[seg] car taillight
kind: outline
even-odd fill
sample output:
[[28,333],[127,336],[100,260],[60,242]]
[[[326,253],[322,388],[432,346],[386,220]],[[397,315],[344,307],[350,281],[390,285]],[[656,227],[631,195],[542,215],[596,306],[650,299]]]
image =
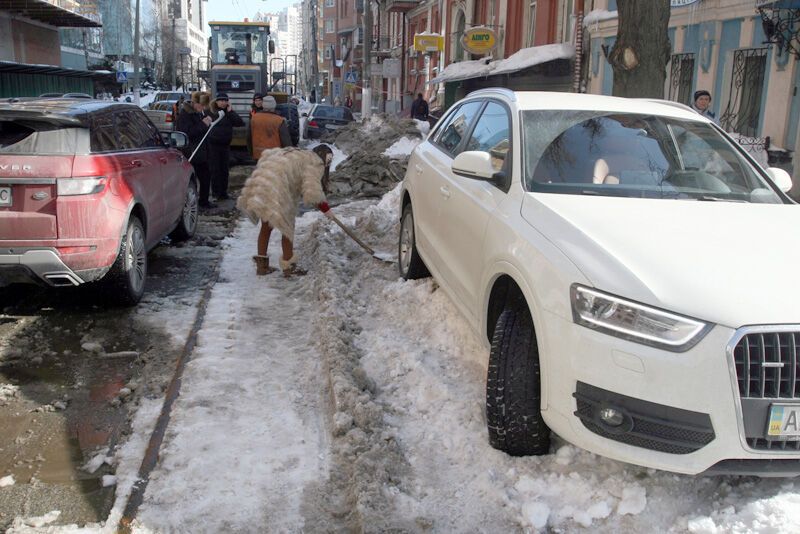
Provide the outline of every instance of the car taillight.
[[102,176],[96,176],[94,177],[62,178],[57,180],[57,192],[58,196],[69,196],[95,194],[103,191],[107,181],[106,177]]
[[57,246],[56,249],[61,255],[70,254],[83,253],[95,251],[97,247],[93,245],[89,246],[63,246],[61,247]]
[[319,127],[318,123],[316,121],[312,120],[313,121],[309,121],[308,126],[315,127]]
[[167,113],[166,116],[166,122],[171,123],[173,119],[173,117],[171,113]]

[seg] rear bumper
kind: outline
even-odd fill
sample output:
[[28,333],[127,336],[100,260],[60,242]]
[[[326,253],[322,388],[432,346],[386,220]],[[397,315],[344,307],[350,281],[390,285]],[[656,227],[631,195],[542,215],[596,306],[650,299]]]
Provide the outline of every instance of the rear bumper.
[[23,281],[28,278],[34,281],[40,281],[50,286],[78,286],[88,281],[66,265],[54,249],[33,249],[22,251],[18,253],[0,253],[0,282],[9,283]]

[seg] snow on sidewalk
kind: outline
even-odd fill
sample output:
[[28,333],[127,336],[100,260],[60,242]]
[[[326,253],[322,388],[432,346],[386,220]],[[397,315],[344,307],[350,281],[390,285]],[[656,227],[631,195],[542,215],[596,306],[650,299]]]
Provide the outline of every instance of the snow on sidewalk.
[[[327,451],[322,394],[325,388],[318,358],[309,335],[310,310],[307,285],[302,278],[284,279],[280,272],[257,278],[251,257],[255,251],[258,228],[243,221],[227,242],[219,282],[214,287],[197,345],[186,368],[158,464],[151,477],[136,523],[137,531],[226,532],[263,531],[268,524],[271,531],[292,532],[303,530],[301,507],[305,485],[327,477]],[[270,246],[275,266],[279,249],[277,232]],[[298,221],[298,234],[302,234],[303,222]]]

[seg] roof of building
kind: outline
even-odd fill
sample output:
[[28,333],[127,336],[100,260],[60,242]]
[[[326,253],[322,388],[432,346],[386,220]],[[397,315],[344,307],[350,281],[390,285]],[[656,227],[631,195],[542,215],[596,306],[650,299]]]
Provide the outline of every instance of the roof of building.
[[66,9],[45,0],[0,0],[0,11],[9,11],[16,15],[20,15],[43,23],[55,27],[101,27],[102,24],[73,11]]
[[58,66],[20,63],[8,61],[0,61],[0,72],[13,72],[31,74],[49,74],[69,77],[90,78],[102,78],[115,75],[108,71],[77,70]]

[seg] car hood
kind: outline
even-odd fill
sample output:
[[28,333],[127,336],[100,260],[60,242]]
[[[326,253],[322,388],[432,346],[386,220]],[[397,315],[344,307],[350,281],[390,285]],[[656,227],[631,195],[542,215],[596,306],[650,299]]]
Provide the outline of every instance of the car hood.
[[800,324],[800,286],[796,283],[800,270],[800,208],[795,205],[782,205],[627,198],[527,193],[523,202],[522,217],[564,252],[595,288],[614,294],[734,328],[749,324]]

